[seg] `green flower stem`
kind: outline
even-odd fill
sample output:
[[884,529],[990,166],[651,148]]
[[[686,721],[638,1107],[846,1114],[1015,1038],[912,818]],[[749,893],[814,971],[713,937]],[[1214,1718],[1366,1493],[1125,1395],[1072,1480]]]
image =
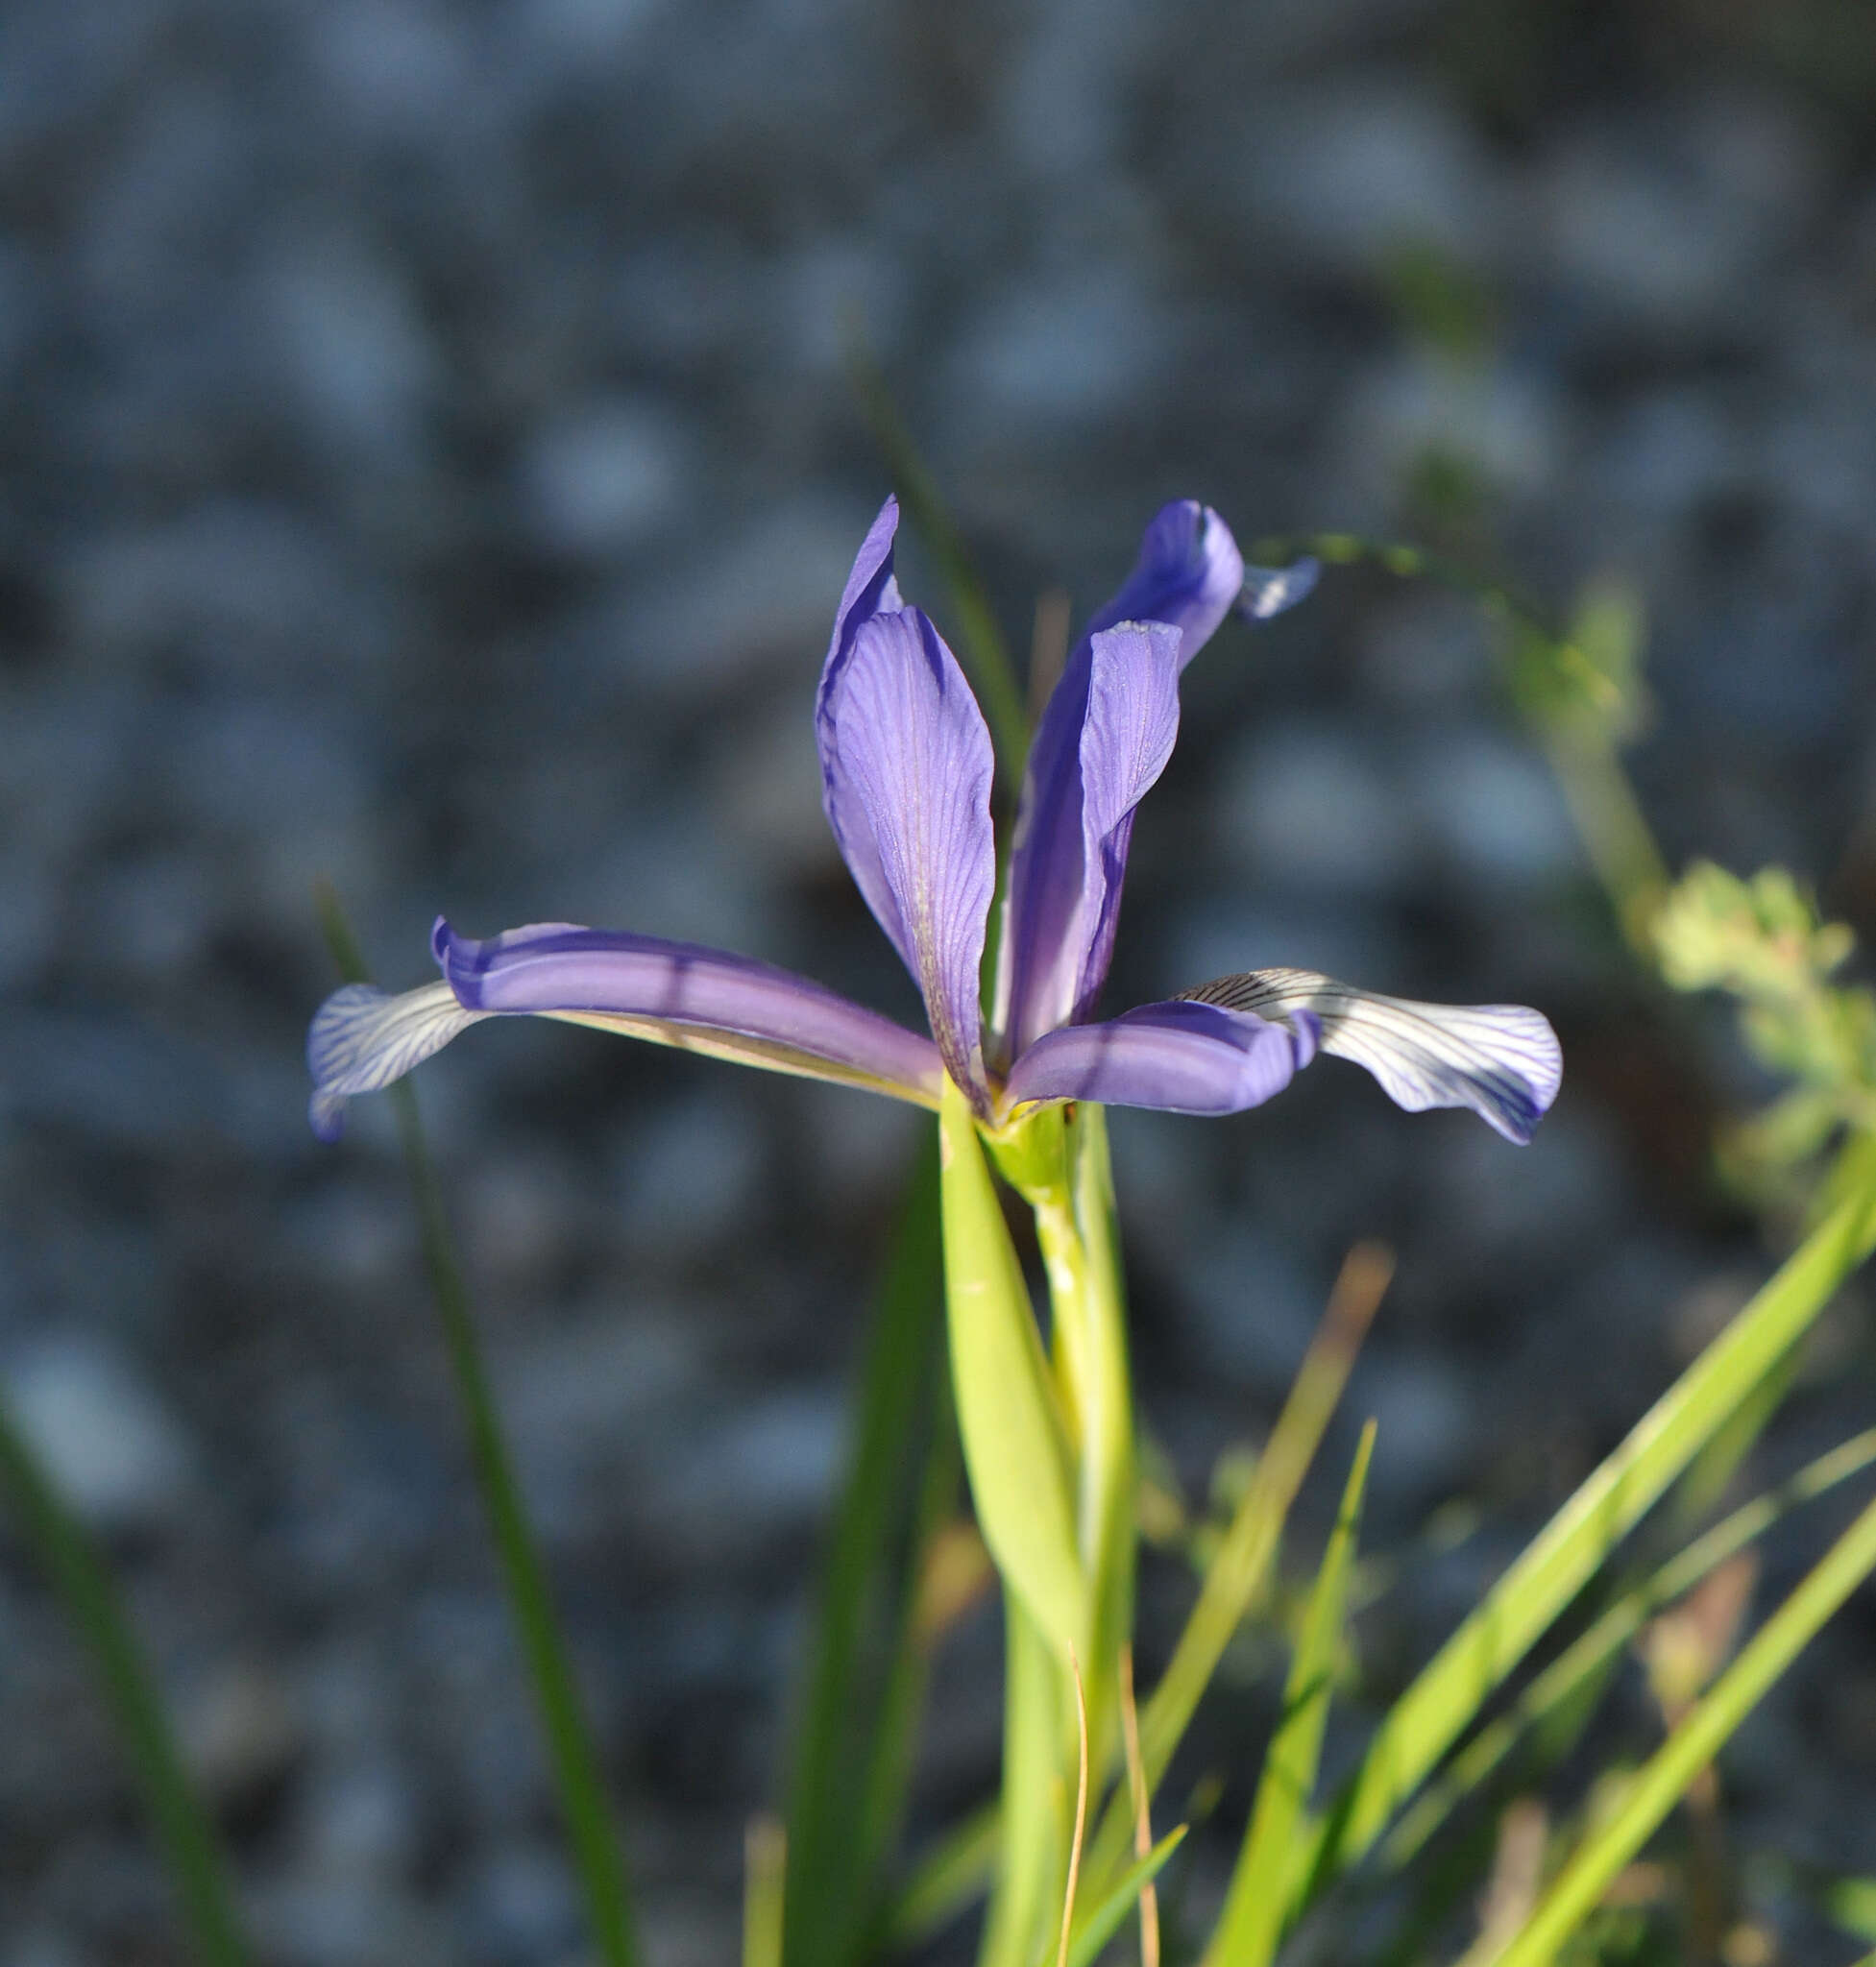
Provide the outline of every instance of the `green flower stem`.
[[36,1549],[63,1605],[90,1651],[164,1857],[202,1967],[245,1967],[253,1956],[236,1913],[216,1832],[184,1769],[150,1669],[144,1660],[113,1578],[90,1537],[58,1493],[26,1441],[0,1403],[0,1483],[10,1493],[19,1525]]
[[997,1871],[979,1955],[979,1967],[1030,1967],[1054,1941],[1067,1874],[1072,1772],[1076,1757],[1067,1671],[1015,1592],[1006,1585],[1004,1599],[1006,1629],[1005,1727]]
[[[424,1256],[469,1430],[472,1458],[489,1515],[513,1615],[542,1715],[551,1766],[584,1889],[597,1946],[605,1967],[636,1967],[638,1957],[621,1841],[601,1775],[599,1755],[585,1717],[546,1575],[511,1466],[412,1089],[405,1080],[389,1088],[417,1212]],[[368,982],[360,953],[333,891],[323,884],[315,899],[329,948],[347,982]]]
[[1093,1628],[1084,1669],[1092,1769],[1098,1780],[1109,1765],[1118,1745],[1118,1665],[1120,1650],[1131,1636],[1134,1564],[1134,1450],[1124,1289],[1120,1274],[1109,1153],[1103,1108],[1084,1103],[1045,1116],[1062,1131],[1061,1179],[1030,1195],[1049,1285],[1055,1366],[1075,1463],[1078,1544],[1090,1591]]

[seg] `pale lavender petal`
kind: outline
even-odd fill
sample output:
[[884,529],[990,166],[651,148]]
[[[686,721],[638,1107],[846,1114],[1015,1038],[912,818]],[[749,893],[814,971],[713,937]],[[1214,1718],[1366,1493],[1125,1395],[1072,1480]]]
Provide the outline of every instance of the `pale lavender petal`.
[[435,984],[394,996],[367,984],[345,985],[328,998],[314,1017],[308,1032],[306,1056],[315,1089],[308,1108],[312,1129],[322,1140],[336,1140],[342,1129],[344,1105],[351,1096],[388,1086],[486,1014],[461,1007],[448,984]]
[[1009,1076],[1001,1106],[1006,1113],[1033,1101],[1078,1100],[1202,1115],[1223,1115],[1257,1105],[1282,1089],[1313,1055],[1314,1035],[1305,1017],[1293,1030],[1258,1017],[1196,1002],[1171,1001],[1144,1006],[1109,1022],[1064,1027],[1045,1034],[1017,1059]]
[[1084,807],[1083,736],[1089,717],[1096,635],[1120,623],[1159,622],[1179,633],[1175,667],[1182,669],[1203,646],[1236,600],[1243,583],[1243,562],[1229,528],[1212,510],[1188,499],[1164,506],[1146,529],[1137,562],[1116,596],[1095,615],[1068,660],[1041,717],[1028,762],[1012,844],[1005,930],[1000,949],[996,1020],[1005,1056],[1018,1055],[1042,1032],[1087,1009],[1105,978],[1131,830],[1124,821],[1106,869],[1086,855]]
[[1265,621],[1300,603],[1315,590],[1321,568],[1316,558],[1304,556],[1283,569],[1246,566],[1241,593],[1236,603],[1237,611],[1250,621]]
[[1278,1019],[1312,1016],[1320,1022],[1322,1050],[1365,1066],[1398,1105],[1410,1110],[1443,1107],[1469,1107],[1513,1143],[1526,1144],[1559,1090],[1562,1068],[1560,1046],[1548,1022],[1533,1008],[1508,1005],[1452,1007],[1401,1000],[1362,990],[1311,972],[1276,968],[1221,979],[1184,995],[1188,1000]]
[[849,782],[837,739],[836,709],[860,627],[882,613],[898,613],[903,606],[893,571],[893,550],[898,516],[897,499],[888,498],[860,549],[843,592],[817,691],[816,714],[816,738],[823,781],[823,805],[838,846],[863,895],[877,918],[885,923],[895,910],[872,828]]
[[942,1070],[932,1041],[798,975],[730,953],[651,936],[557,924],[531,925],[478,941],[457,935],[440,917],[431,943],[450,988],[465,1012],[540,1014],[793,1074],[861,1086],[936,1107]]
[[858,625],[842,657],[829,664],[819,714],[826,806],[838,841],[870,907],[921,987],[935,1037],[949,1073],[982,1106],[985,1101],[978,976],[996,874],[989,803],[994,758],[987,728],[954,656],[919,609],[875,614]]

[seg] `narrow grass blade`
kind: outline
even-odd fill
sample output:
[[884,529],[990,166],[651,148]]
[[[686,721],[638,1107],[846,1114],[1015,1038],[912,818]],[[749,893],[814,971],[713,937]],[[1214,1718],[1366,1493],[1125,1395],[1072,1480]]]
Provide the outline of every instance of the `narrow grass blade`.
[[957,1489],[957,1453],[945,1391],[937,1146],[934,1137],[920,1146],[883,1277],[858,1398],[847,1475],[832,1535],[795,1736],[788,1811],[787,1959],[841,1967],[861,1957],[879,1912],[879,1894],[904,1809],[912,1733],[924,1677],[922,1647],[913,1627],[916,1590],[934,1516],[948,1516]]
[[1584,1586],[1606,1557],[1815,1319],[1840,1284],[1876,1247],[1876,1182],[1866,1181],[1835,1209],[1563,1507],[1390,1711],[1356,1775],[1319,1833],[1309,1892],[1369,1850],[1401,1805],[1414,1792],[1489,1697]]
[[195,1955],[203,1967],[244,1967],[253,1956],[234,1907],[216,1832],[184,1769],[158,1695],[112,1576],[90,1536],[68,1508],[4,1405],[0,1402],[0,1482],[11,1497],[17,1523],[35,1549],[68,1614],[89,1650],[164,1858]]
[[[1149,1791],[1157,1789],[1226,1647],[1254,1600],[1278,1547],[1284,1521],[1348,1380],[1359,1348],[1393,1274],[1392,1253],[1377,1244],[1361,1244],[1346,1258],[1323,1319],[1242,1500],[1219,1547],[1166,1670],[1141,1715],[1141,1760]],[[1111,1877],[1126,1853],[1133,1817],[1125,1797],[1115,1797],[1091,1846],[1090,1878]]]
[[1294,1833],[1314,1788],[1340,1639],[1362,1500],[1376,1435],[1373,1420],[1364,1426],[1333,1530],[1318,1573],[1285,1688],[1283,1714],[1266,1756],[1242,1853],[1229,1888],[1224,1911],[1205,1959],[1210,1967],[1266,1967],[1281,1937],[1287,1906],[1286,1883],[1295,1866]]
[[1876,1502],[1871,1503],[1741,1652],[1738,1658],[1632,1780],[1617,1809],[1577,1850],[1518,1934],[1493,1957],[1493,1967],[1546,1967],[1703,1768],[1819,1629],[1876,1566]]
[[[419,1221],[424,1256],[468,1428],[472,1458],[484,1499],[525,1663],[539,1702],[552,1769],[598,1950],[606,1967],[635,1967],[639,1959],[621,1843],[601,1775],[598,1752],[586,1721],[541,1559],[512,1469],[411,1086],[403,1080],[389,1088]],[[334,892],[322,883],[315,902],[329,948],[346,982],[370,982],[359,950]]]
[[1065,1967],[1091,1967],[1123,1922],[1133,1913],[1144,1891],[1151,1885],[1186,1834],[1186,1827],[1182,1824],[1157,1842],[1147,1855],[1129,1867],[1088,1910],[1071,1936]]
[[743,1932],[742,1967],[783,1967],[787,1835],[780,1822],[765,1813],[749,1821],[744,1839],[745,1868]]
[[1020,786],[1030,737],[1024,697],[983,583],[876,363],[856,338],[848,352],[851,382],[875,444],[887,465],[908,522],[933,555],[947,585],[961,648],[960,655],[991,731],[1000,775],[1010,795]]
[[1693,1589],[1721,1564],[1758,1539],[1790,1512],[1876,1463],[1876,1428],[1860,1434],[1807,1466],[1782,1486],[1737,1510],[1611,1606],[1525,1688],[1513,1710],[1474,1736],[1398,1823],[1382,1847],[1387,1864],[1397,1869],[1414,1857],[1465,1796],[1481,1786],[1524,1734],[1580,1698],[1605,1673],[1650,1616]]
[[1028,1293],[965,1096],[947,1080],[940,1117],[940,1190],[950,1361],[960,1428],[979,1526],[1008,1586],[1018,1597],[1060,1661],[1087,1648],[1089,1614],[1087,1584],[1078,1547],[1069,1456]]

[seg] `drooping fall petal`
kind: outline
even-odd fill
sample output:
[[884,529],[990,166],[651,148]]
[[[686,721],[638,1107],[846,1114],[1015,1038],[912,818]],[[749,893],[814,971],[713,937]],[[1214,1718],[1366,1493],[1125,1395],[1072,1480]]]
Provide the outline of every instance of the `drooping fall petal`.
[[857,1086],[936,1108],[943,1069],[932,1041],[796,974],[728,953],[661,938],[558,924],[531,925],[479,942],[460,936],[439,919],[431,945],[446,981],[394,997],[363,985],[350,985],[329,997],[314,1019],[308,1042],[314,1129],[329,1139],[337,1133],[346,1098],[386,1085],[481,1018],[500,1014],[543,1015],[766,1068]]
[[1319,1025],[1323,1051],[1365,1066],[1398,1105],[1415,1111],[1435,1107],[1468,1107],[1513,1143],[1528,1144],[1537,1122],[1555,1100],[1563,1072],[1560,1046],[1548,1022],[1536,1010],[1514,1005],[1456,1007],[1416,1002],[1373,993],[1305,970],[1273,969],[1222,978],[1182,995],[1184,1001],[1220,1007],[1271,1019],[1313,1018]]

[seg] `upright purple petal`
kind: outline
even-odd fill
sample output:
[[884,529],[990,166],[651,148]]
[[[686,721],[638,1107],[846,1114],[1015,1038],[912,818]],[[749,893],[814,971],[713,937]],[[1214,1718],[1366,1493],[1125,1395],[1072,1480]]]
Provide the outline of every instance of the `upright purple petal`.
[[981,1105],[985,1101],[978,976],[996,872],[989,804],[994,757],[987,728],[956,660],[925,615],[914,608],[873,615],[861,622],[824,678],[819,717],[826,810],[838,842],[873,911],[921,987],[934,1034],[949,1073]]
[[1305,1015],[1318,1021],[1323,1051],[1363,1065],[1402,1108],[1467,1107],[1517,1145],[1526,1144],[1559,1090],[1563,1059],[1554,1032],[1539,1011],[1514,1005],[1457,1007],[1413,1002],[1369,992],[1307,971],[1273,969],[1219,979],[1182,996],[1189,1001],[1293,1022]]
[[1132,822],[1122,819],[1106,866],[1085,850],[1083,735],[1089,718],[1096,636],[1119,624],[1157,622],[1177,631],[1175,675],[1204,645],[1237,599],[1243,582],[1244,565],[1229,528],[1213,511],[1188,499],[1166,505],[1147,527],[1135,566],[1116,595],[1097,613],[1070,655],[1040,720],[1026,770],[1012,846],[1005,932],[1000,952],[996,1020],[1006,1056],[1018,1055],[1035,1039],[1070,1016],[1085,1014],[1106,977]]
[[1293,1030],[1253,1015],[1198,1003],[1172,1001],[1140,1007],[1111,1021],[1063,1027],[1043,1035],[1014,1062],[1001,1103],[1007,1112],[1030,1102],[1073,1099],[1201,1115],[1223,1115],[1256,1105],[1280,1091],[1314,1054],[1314,1030],[1305,1016]]
[[1122,621],[1158,620],[1182,630],[1181,668],[1195,658],[1236,602],[1244,584],[1245,566],[1230,530],[1215,511],[1193,500],[1179,500],[1164,505],[1146,527],[1135,565],[1115,595],[1090,618],[1084,638]]
[[849,782],[837,740],[835,706],[842,691],[860,628],[882,613],[897,614],[903,606],[893,571],[893,552],[898,515],[897,498],[888,498],[863,544],[843,592],[817,691],[816,713],[816,739],[823,780],[823,806],[840,850],[869,908],[884,924],[895,911],[872,830]]

